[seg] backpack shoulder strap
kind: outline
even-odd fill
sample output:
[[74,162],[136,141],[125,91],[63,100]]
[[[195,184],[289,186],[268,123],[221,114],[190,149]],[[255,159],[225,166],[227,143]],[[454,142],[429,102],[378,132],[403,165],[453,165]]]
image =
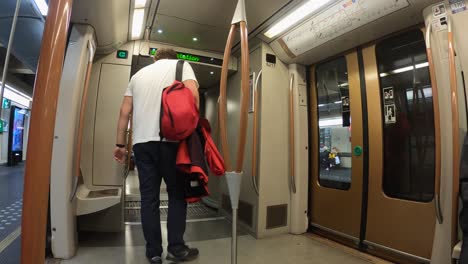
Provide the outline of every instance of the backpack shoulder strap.
[[182,78],[184,62],[183,60],[179,60],[177,63],[176,72],[176,80],[182,82]]

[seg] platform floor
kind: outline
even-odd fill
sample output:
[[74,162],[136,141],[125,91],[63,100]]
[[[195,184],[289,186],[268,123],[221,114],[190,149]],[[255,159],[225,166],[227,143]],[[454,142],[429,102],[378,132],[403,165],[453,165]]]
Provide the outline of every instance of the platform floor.
[[24,174],[24,164],[22,163],[19,165],[14,167],[0,166],[0,264],[15,264],[19,263],[20,253],[21,218],[22,212],[22,203]]

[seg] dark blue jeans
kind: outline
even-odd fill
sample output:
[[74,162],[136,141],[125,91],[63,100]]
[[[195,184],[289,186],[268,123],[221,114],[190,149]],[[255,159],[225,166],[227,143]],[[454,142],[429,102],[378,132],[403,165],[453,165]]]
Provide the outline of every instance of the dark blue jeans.
[[463,232],[463,240],[462,249],[459,261],[459,264],[468,264],[468,203],[464,203],[460,214],[460,218],[459,219],[461,228]]
[[162,179],[165,181],[169,198],[168,226],[168,250],[185,245],[183,237],[185,232],[186,222],[187,204],[185,200],[183,175],[180,174],[176,168],[176,159],[178,143],[162,142],[148,142],[134,145],[134,150],[140,183],[141,203],[141,216],[143,231],[146,242],[146,256],[150,258],[161,255],[163,251],[162,245],[160,215],[160,187]]

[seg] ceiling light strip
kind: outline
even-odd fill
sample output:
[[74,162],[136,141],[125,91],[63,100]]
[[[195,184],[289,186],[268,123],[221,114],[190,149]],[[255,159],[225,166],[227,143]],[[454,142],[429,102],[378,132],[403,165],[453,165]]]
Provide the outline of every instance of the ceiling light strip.
[[138,9],[139,8],[145,8],[146,6],[146,4],[147,0],[135,0],[135,3],[134,8]]
[[132,40],[138,39],[141,38],[142,33],[143,31],[143,27],[145,14],[145,10],[144,8],[140,8],[138,9],[134,9],[133,16],[131,36],[132,36]]
[[332,0],[309,0],[303,5],[297,8],[291,13],[282,19],[277,23],[272,26],[268,31],[263,34],[269,38],[273,38],[293,26],[306,17],[319,9],[324,6]]

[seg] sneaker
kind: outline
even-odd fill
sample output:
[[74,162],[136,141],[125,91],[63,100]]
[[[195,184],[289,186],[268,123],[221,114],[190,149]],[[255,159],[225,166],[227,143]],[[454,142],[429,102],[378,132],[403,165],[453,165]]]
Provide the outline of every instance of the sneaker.
[[158,256],[148,259],[151,264],[162,264],[163,262],[162,263],[162,258]]
[[199,250],[195,248],[189,248],[188,246],[184,246],[178,248],[174,250],[168,250],[167,259],[168,260],[178,262],[182,262],[195,260],[198,256],[199,254]]

